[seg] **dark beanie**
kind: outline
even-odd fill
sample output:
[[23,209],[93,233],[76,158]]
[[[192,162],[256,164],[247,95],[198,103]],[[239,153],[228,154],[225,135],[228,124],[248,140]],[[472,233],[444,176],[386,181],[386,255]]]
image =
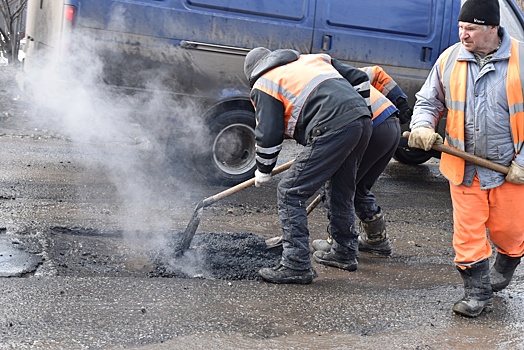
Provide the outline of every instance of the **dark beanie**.
[[271,51],[266,48],[262,47],[258,47],[253,49],[246,55],[244,63],[244,71],[247,78],[249,80],[254,69],[260,60],[261,60],[267,55],[271,52]]
[[485,25],[500,25],[500,19],[499,0],[467,0],[462,6],[458,17],[458,21],[478,24]]

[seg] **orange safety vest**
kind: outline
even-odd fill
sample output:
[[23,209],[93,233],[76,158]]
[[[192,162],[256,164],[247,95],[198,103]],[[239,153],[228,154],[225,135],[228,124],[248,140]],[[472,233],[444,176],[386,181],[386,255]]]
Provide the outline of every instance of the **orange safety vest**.
[[371,66],[369,67],[359,68],[367,74],[370,80],[370,84],[376,88],[380,92],[386,97],[398,84],[379,66]]
[[363,71],[368,75],[371,84],[370,91],[370,97],[373,125],[375,126],[379,124],[397,111],[396,107],[386,96],[391,90],[397,86],[396,82],[379,66],[374,66],[370,67],[364,67],[359,69]]
[[323,54],[300,55],[297,61],[281,66],[275,68],[262,75],[254,84],[253,89],[258,89],[264,92],[282,102],[284,106],[285,128],[285,134],[289,137],[293,137],[296,125],[304,104],[311,92],[321,83],[329,79],[339,78],[343,78],[341,74],[332,66],[330,56]]
[[373,115],[372,114],[373,125],[377,125],[379,124],[390,116],[397,111],[397,109],[394,104],[373,86],[370,86],[370,96],[371,108]]
[[[446,99],[447,115],[445,144],[463,151],[465,150],[464,137],[464,132],[468,62],[456,60],[462,46],[457,45],[445,50],[440,61],[441,80],[446,92]],[[522,62],[520,56],[523,44],[512,38],[510,56],[508,66],[506,84],[506,90],[509,108],[511,130],[515,151],[515,155],[519,153],[524,142],[524,109],[523,86],[521,80],[520,65],[524,65],[524,57]],[[465,163],[464,159],[442,152],[440,163],[440,169],[443,175],[454,184],[458,185],[462,183],[464,175]]]

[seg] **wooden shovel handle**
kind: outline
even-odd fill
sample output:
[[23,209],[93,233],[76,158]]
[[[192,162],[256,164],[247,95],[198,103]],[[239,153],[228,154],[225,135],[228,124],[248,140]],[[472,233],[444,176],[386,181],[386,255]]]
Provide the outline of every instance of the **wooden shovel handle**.
[[[252,178],[241,183],[228,189],[218,193],[212,196],[207,198],[202,201],[202,207],[206,207],[220,200],[240,191],[251,186],[255,184],[255,178]],[[273,176],[282,172],[290,168],[294,161],[292,160],[288,162],[277,167],[273,169],[272,174]]]
[[[508,175],[509,167],[496,163],[461,150],[442,144],[434,144],[431,149],[449,154],[463,159],[470,162]],[[405,131],[402,136],[408,139],[410,134],[409,131]]]

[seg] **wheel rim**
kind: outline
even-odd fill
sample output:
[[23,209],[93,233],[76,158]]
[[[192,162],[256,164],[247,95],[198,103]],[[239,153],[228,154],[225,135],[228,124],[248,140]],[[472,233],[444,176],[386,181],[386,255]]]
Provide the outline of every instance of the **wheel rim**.
[[213,159],[217,168],[226,173],[232,175],[239,175],[245,173],[255,166],[255,137],[253,128],[245,124],[236,123],[228,126],[220,131],[216,137],[213,144]]

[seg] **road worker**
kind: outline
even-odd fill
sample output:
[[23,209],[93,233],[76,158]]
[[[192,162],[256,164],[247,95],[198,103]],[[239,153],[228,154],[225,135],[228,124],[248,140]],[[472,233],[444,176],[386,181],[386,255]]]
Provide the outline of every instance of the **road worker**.
[[[440,170],[450,183],[454,225],[453,242],[455,253],[454,262],[463,280],[465,295],[452,306],[455,313],[469,317],[474,317],[493,309],[493,292],[498,292],[508,286],[524,252],[524,156],[521,151],[524,140],[524,106],[521,70],[524,65],[524,44],[513,39],[500,24],[499,0],[467,0],[461,8],[458,19],[460,41],[441,54],[418,94],[410,127],[409,146],[430,150],[435,142],[443,142],[435,131],[438,121],[447,113],[445,144],[508,167],[510,172],[506,175],[443,153],[440,162]],[[492,254],[491,240],[497,252],[494,264],[490,269],[488,260]]]
[[251,89],[251,99],[255,108],[256,124],[255,132],[257,169],[255,173],[255,186],[271,180],[271,172],[275,165],[285,137],[292,138],[304,147],[278,185],[278,212],[282,227],[283,252],[279,265],[272,268],[261,268],[259,273],[263,280],[273,283],[289,283],[310,284],[316,275],[311,264],[306,206],[306,201],[330,179],[332,192],[330,198],[330,221],[333,244],[329,252],[321,252],[314,258],[319,263],[347,270],[356,270],[357,263],[358,234],[354,227],[354,198],[357,170],[372,132],[369,88],[369,78],[363,71],[340,62],[326,54],[301,54],[294,50],[284,49],[273,51],[260,47],[250,51],[246,57],[244,67]]
[[[376,196],[370,191],[386,167],[398,146],[401,136],[400,125],[409,122],[411,117],[411,110],[408,105],[407,96],[390,76],[379,66],[360,68],[370,77],[371,87],[370,93],[373,125],[373,132],[357,173],[357,184],[354,202],[356,214],[360,221],[359,250],[385,256],[391,255],[392,251],[391,243],[386,230],[386,225],[382,208],[376,204]],[[313,240],[312,245],[314,251],[320,250],[329,251],[332,241],[331,235],[326,239]],[[329,201],[325,201],[325,205],[329,216]],[[331,230],[328,225],[328,235]],[[328,181],[326,188],[330,186]]]

